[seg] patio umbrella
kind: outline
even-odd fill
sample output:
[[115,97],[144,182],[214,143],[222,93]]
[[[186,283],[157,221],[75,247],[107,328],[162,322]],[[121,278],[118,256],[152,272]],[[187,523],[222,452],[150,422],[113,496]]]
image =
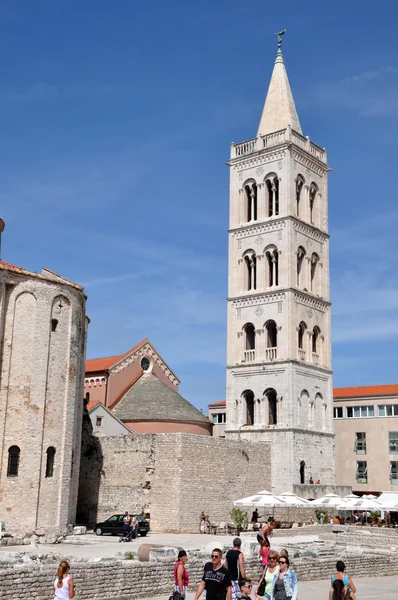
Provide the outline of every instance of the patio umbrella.
[[287,491],[277,496],[279,498],[284,501],[288,509],[288,520],[290,523],[290,508],[299,508],[297,507],[306,508],[310,508],[310,502],[306,499],[300,497],[292,492]]
[[252,496],[247,497],[239,500],[234,501],[233,505],[238,507],[242,506],[246,507],[267,508],[272,508],[274,513],[275,507],[287,507],[283,500],[274,495],[270,492],[266,490],[263,490]]
[[280,506],[282,507],[286,506],[285,502],[281,499],[267,490],[263,490],[251,496],[238,500],[234,501],[234,506],[238,506],[257,507],[265,507],[272,508]]
[[345,500],[336,494],[331,493],[324,496],[315,500],[309,501],[309,505],[315,507],[339,507],[345,505]]
[[310,504],[310,501],[306,499],[300,497],[292,492],[287,491],[277,496],[279,498],[285,502],[286,506],[295,507],[306,507],[308,508]]

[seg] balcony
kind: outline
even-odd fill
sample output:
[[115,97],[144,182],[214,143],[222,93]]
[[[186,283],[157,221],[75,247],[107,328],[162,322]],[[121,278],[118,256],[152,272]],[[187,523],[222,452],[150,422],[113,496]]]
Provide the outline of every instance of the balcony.
[[277,356],[277,347],[272,347],[274,348],[266,348],[266,359],[267,361],[271,361],[276,360]]
[[319,364],[319,359],[320,357],[318,353],[312,352],[312,362],[318,364]]
[[300,359],[304,361],[305,361],[306,354],[305,350],[304,350],[300,348],[298,349],[298,353],[299,359]]
[[254,349],[252,350],[245,350],[244,353],[244,361],[247,362],[254,362],[255,360],[255,351]]

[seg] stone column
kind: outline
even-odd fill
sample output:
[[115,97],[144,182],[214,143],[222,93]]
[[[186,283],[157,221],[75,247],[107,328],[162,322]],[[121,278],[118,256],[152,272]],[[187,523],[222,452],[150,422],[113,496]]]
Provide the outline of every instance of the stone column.
[[266,196],[265,191],[266,187],[264,183],[264,182],[257,184],[257,216],[260,221],[265,219],[268,213],[267,214],[266,207]]
[[237,351],[237,361],[238,363],[244,360],[244,333],[243,331],[239,331],[237,335],[238,336]]
[[265,269],[266,265],[265,260],[266,262],[266,257],[262,254],[258,255],[257,256],[257,286],[256,286],[258,290],[261,290],[266,288],[266,278]]
[[264,361],[265,359],[265,354],[264,333],[264,328],[260,328],[255,330],[256,337],[255,348],[255,355],[256,361]]

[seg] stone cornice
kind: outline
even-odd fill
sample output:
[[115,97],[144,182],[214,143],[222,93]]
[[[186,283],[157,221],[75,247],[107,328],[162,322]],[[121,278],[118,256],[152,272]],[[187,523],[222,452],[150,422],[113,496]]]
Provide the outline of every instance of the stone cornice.
[[[287,221],[292,221],[295,231],[299,231],[318,241],[326,241],[330,236],[327,232],[312,224],[301,220],[292,215],[285,215],[287,216],[270,217],[263,221],[257,221],[254,223],[243,224],[237,227],[228,229],[228,234],[233,234],[238,239],[247,236],[259,234],[283,229]],[[242,235],[236,235],[240,233]]]
[[110,375],[115,374],[121,371],[132,363],[146,356],[152,359],[160,368],[173,385],[178,385],[180,381],[173,372],[163,360],[150,343],[151,342],[146,342],[130,353],[109,369]]
[[330,378],[328,377],[318,376],[314,371],[318,373],[332,375],[333,371],[331,369],[311,363],[304,363],[298,359],[294,358],[288,358],[268,362],[264,360],[260,361],[256,361],[249,363],[244,362],[226,365],[226,369],[230,370],[234,369],[240,372],[234,375],[239,376],[250,376],[254,375],[286,372],[286,368],[289,364],[299,368],[295,371],[306,376],[326,381]]
[[331,302],[325,299],[315,296],[309,292],[302,291],[294,287],[292,290],[294,294],[294,299],[296,303],[301,304],[305,306],[311,307],[315,309],[323,312],[331,306]]
[[248,292],[234,296],[228,297],[226,301],[234,303],[237,308],[245,306],[254,306],[266,303],[283,301],[288,293],[294,294],[295,301],[306,306],[311,306],[315,308],[319,306],[319,310],[325,309],[331,306],[331,302],[327,300],[314,295],[314,294],[293,287],[291,288],[281,288],[277,290],[267,291],[265,290],[253,292]]
[[[245,434],[257,434],[260,432],[265,432],[275,434],[282,432],[292,432],[325,437],[332,438],[336,437],[334,433],[315,429],[305,429],[292,426],[275,426],[273,425],[268,427],[254,427],[251,429],[243,427],[236,429],[225,429],[225,433],[229,434],[234,433],[242,435]],[[261,440],[261,442],[256,440],[256,443],[265,443],[263,444],[271,443],[271,440]],[[243,437],[242,440],[249,441]]]

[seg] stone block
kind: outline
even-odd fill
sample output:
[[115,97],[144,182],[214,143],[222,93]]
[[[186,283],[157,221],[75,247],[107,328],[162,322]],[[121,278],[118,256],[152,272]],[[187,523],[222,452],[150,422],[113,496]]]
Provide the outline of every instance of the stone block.
[[73,535],[83,535],[87,533],[87,528],[84,526],[75,526],[73,529]]
[[260,546],[257,540],[255,539],[243,539],[241,549],[245,557],[251,557],[258,556],[258,554]]
[[173,547],[169,547],[163,546],[165,547],[151,548],[149,552],[149,561],[170,560],[177,560],[178,556],[179,548]]

